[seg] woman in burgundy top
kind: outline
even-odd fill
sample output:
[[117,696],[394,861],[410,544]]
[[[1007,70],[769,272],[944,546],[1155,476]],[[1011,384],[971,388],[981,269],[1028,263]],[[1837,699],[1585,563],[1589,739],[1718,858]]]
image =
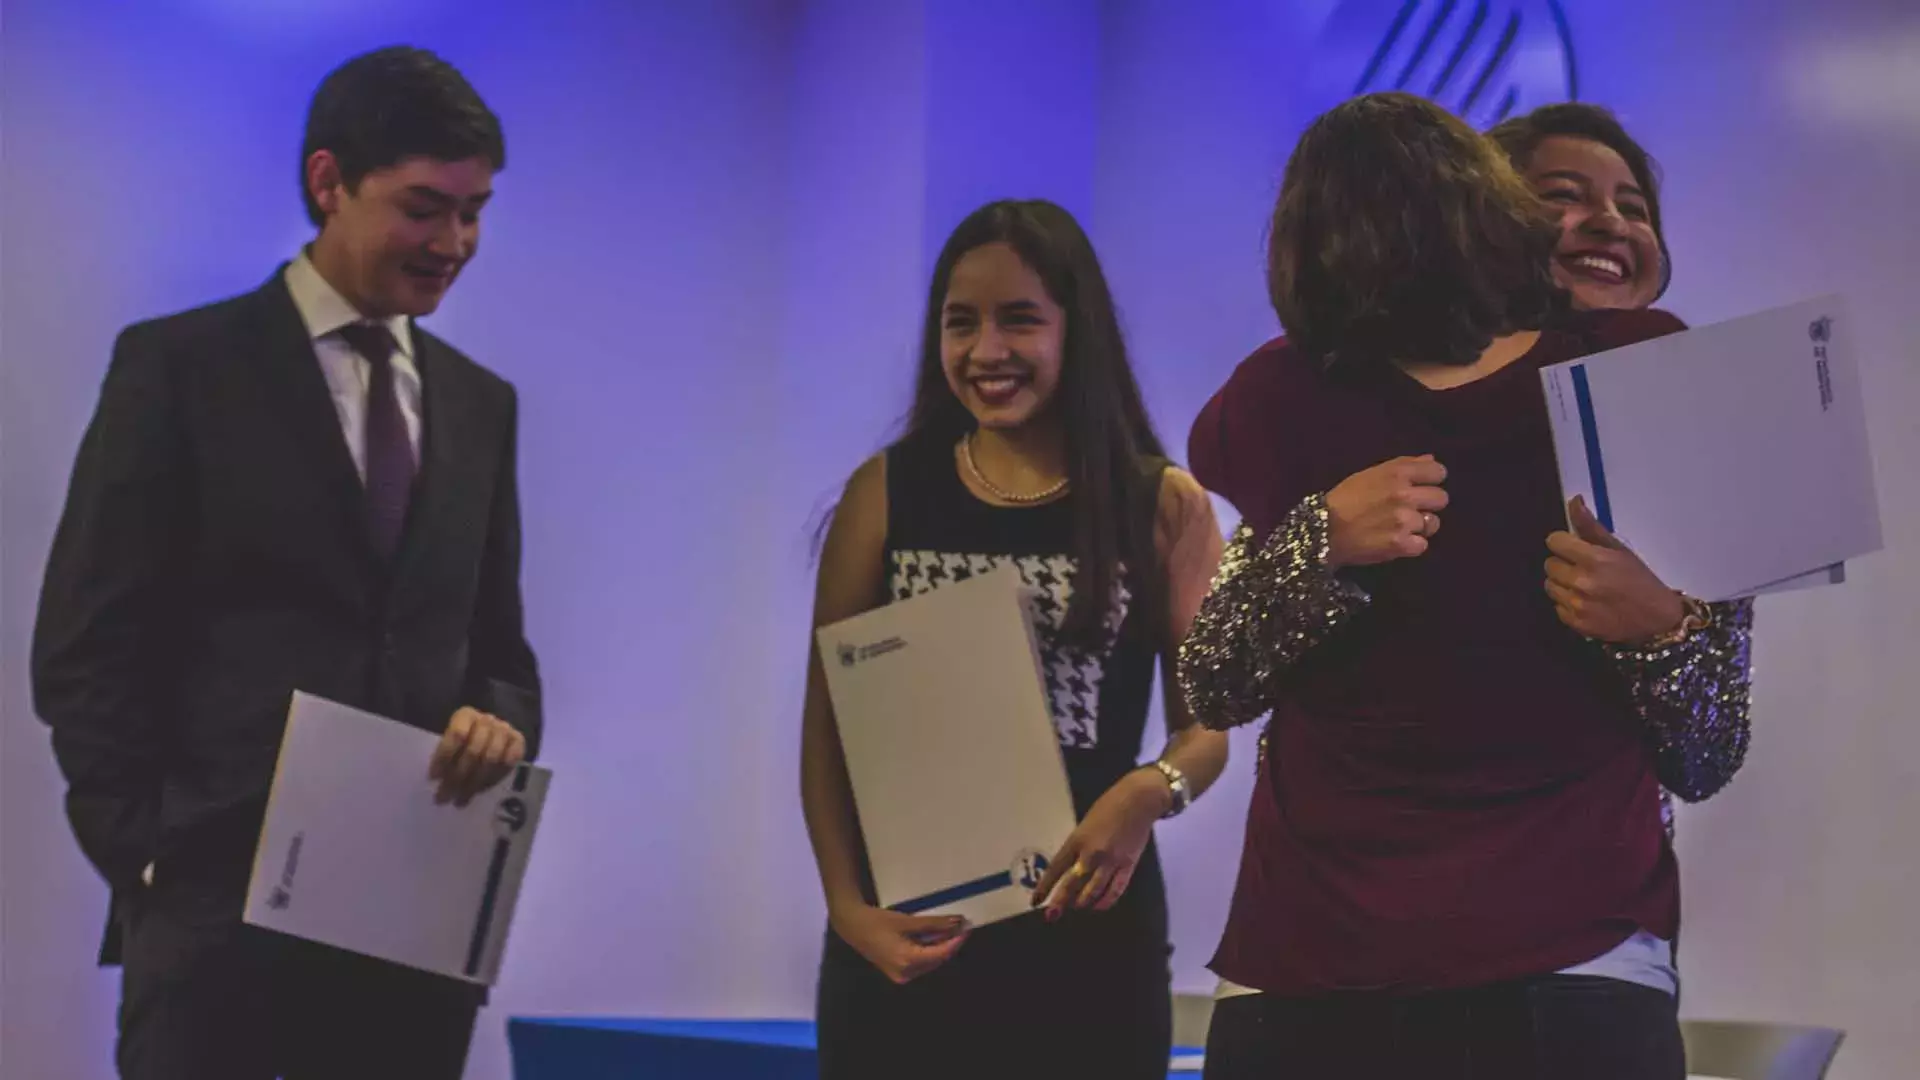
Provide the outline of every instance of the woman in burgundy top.
[[[1659,182],[1651,156],[1604,106],[1573,102],[1548,105],[1502,122],[1488,133],[1559,220],[1561,238],[1552,258],[1552,272],[1576,310],[1648,308],[1663,293],[1672,276],[1672,263],[1663,234]],[[1674,827],[1669,791],[1691,802],[1707,798],[1726,785],[1743,764],[1750,734],[1744,692],[1727,698],[1689,694],[1704,683],[1698,680],[1657,685],[1637,697],[1658,706],[1646,714],[1648,735],[1657,741],[1656,769],[1662,784],[1662,819],[1670,838]],[[1266,1075],[1252,1051],[1263,1045],[1260,1002],[1248,999],[1249,989],[1221,980],[1208,1033],[1209,1060],[1246,1062],[1246,1070],[1210,1069],[1210,1080],[1249,1080]],[[1721,665],[1715,680],[1739,691],[1747,674],[1747,651],[1742,647],[1695,653],[1701,663]],[[1210,412],[1194,430],[1193,460],[1204,463],[1216,461],[1220,431],[1217,416]],[[1741,600],[1720,610],[1724,644],[1741,644],[1723,635],[1744,636],[1751,600]],[[1670,962],[1664,970],[1642,964],[1638,973],[1647,981],[1676,989],[1680,981]],[[1270,799],[1262,767],[1249,813],[1262,813],[1261,801]],[[1677,960],[1677,943],[1658,947]],[[1635,949],[1613,959],[1635,960]]]
[[1269,256],[1271,296],[1290,337],[1252,355],[1204,411],[1191,441],[1195,475],[1236,504],[1244,520],[1183,651],[1182,675],[1196,716],[1219,727],[1274,713],[1232,913],[1214,968],[1224,978],[1259,990],[1277,1076],[1680,1077],[1683,1067],[1665,946],[1678,928],[1678,877],[1660,824],[1657,731],[1699,708],[1744,710],[1746,609],[1705,606],[1670,590],[1576,506],[1568,533],[1537,375],[1539,366],[1682,329],[1664,312],[1571,312],[1548,267],[1560,232],[1496,148],[1435,106],[1403,94],[1358,98],[1320,118],[1296,148],[1276,211]]

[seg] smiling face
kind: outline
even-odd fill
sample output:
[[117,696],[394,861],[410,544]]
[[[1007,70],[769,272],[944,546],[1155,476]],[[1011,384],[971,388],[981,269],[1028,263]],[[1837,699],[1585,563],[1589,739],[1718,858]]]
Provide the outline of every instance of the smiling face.
[[942,308],[941,357],[949,387],[982,428],[1010,429],[1023,426],[1047,412],[1059,382],[1066,331],[1065,313],[1047,292],[1041,280],[1008,243],[994,241],[971,250],[955,263]]
[[329,281],[366,317],[423,316],[435,311],[460,272],[477,250],[481,210],[491,197],[493,166],[485,157],[448,162],[425,157],[408,157],[392,167],[372,170],[350,191],[330,151],[316,151],[308,165],[309,188],[324,219],[314,252],[315,261]]
[[1660,241],[1653,228],[1647,197],[1626,161],[1616,151],[1592,139],[1555,135],[1542,140],[1529,159],[1526,177],[1543,200],[1560,215],[1561,239],[1554,256],[1554,278],[1571,292],[1575,307],[1584,309],[1639,308],[1649,305],[1659,293],[1664,272]]

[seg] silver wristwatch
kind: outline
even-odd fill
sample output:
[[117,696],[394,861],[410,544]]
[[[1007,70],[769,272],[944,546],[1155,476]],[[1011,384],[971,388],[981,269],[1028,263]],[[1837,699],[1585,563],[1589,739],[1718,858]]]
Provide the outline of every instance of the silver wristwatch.
[[1173,817],[1181,813],[1191,804],[1192,798],[1191,788],[1183,772],[1163,759],[1156,759],[1152,764],[1167,781],[1172,798],[1171,807],[1162,815],[1162,819]]

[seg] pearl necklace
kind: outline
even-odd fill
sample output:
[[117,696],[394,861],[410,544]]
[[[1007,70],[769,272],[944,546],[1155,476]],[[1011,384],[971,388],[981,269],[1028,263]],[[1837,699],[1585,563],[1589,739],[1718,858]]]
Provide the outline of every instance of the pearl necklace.
[[1064,477],[1043,490],[1032,494],[1016,494],[1004,490],[985,477],[975,460],[972,448],[973,433],[969,432],[963,439],[961,445],[962,457],[970,475],[988,492],[1002,501],[1013,504],[1031,504],[1049,499],[1063,491],[1068,486],[1068,479]]

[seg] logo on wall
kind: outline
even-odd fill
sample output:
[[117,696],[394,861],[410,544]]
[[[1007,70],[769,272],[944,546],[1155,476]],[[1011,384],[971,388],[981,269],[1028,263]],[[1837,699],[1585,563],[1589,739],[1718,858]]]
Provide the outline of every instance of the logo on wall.
[[1343,0],[1329,17],[1312,52],[1310,83],[1316,96],[1316,112],[1354,95],[1398,89],[1437,101],[1480,130],[1541,105],[1578,99],[1578,68],[1569,23],[1559,0]]

